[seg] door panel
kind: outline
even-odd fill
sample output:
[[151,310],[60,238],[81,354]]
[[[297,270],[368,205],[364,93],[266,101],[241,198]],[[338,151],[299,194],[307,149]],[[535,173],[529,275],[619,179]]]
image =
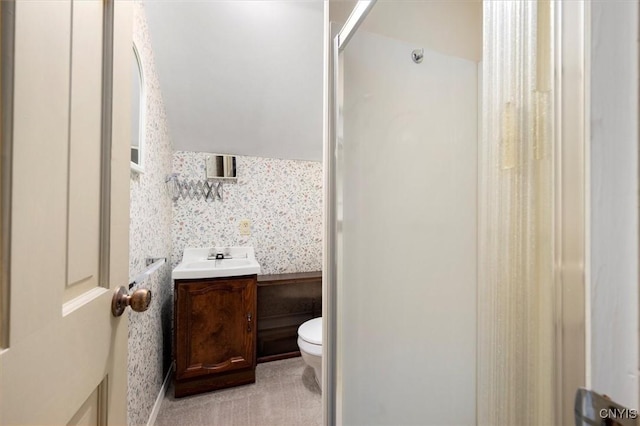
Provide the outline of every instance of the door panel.
[[[126,1],[112,3],[99,0],[60,0],[56,1],[16,1],[15,6],[15,69],[12,119],[13,129],[12,188],[10,257],[10,338],[7,349],[0,353],[0,424],[126,424],[126,375],[127,315],[113,319],[111,312],[112,290],[128,281],[128,245],[130,52],[132,40],[132,21],[130,5]],[[102,24],[113,21],[113,40]],[[101,266],[110,280],[99,283]],[[101,173],[105,170],[108,180],[102,181]]]
[[99,285],[99,277],[100,195],[101,150],[102,136],[101,128],[102,114],[102,61],[103,30],[103,6],[99,1],[77,1],[72,4],[73,24],[71,47],[70,127],[69,142],[68,245],[67,266],[68,270],[66,300],[73,298]]
[[100,405],[105,403],[105,398],[106,394],[105,383],[103,382],[96,388],[72,418],[67,425],[70,426],[96,426],[100,424],[104,424],[105,418],[100,416],[103,414],[103,410],[101,410]]
[[[13,122],[13,163],[11,263],[11,347],[49,324],[60,315],[62,296],[56,285],[42,285],[44,270],[49,283],[65,283],[66,223],[67,139],[69,114],[69,81],[71,1],[54,2],[16,2],[14,99]],[[19,309],[18,306],[30,306],[30,309]]]
[[176,327],[178,351],[184,356],[177,356],[177,378],[181,379],[213,373],[249,368],[253,365],[255,357],[254,343],[256,325],[247,323],[247,313],[255,317],[255,284],[253,279],[234,279],[228,280],[181,283],[177,285],[177,310],[178,314]]

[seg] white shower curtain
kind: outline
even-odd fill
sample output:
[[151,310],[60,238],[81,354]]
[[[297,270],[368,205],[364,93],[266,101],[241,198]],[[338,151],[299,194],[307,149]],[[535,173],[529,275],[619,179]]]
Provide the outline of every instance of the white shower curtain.
[[479,148],[479,260],[478,317],[478,425],[554,425],[554,345],[553,196],[552,83],[552,9],[549,1],[484,0],[482,86],[482,136]]

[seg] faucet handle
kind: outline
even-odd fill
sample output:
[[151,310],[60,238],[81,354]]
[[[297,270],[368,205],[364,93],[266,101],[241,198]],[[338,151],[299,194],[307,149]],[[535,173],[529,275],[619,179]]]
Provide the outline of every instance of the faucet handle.
[[210,248],[207,257],[207,259],[211,260],[212,259],[219,259],[223,258],[223,256],[219,250],[215,247],[211,247],[213,248]]
[[208,259],[220,259],[231,258],[231,248],[229,247],[214,247],[209,250]]

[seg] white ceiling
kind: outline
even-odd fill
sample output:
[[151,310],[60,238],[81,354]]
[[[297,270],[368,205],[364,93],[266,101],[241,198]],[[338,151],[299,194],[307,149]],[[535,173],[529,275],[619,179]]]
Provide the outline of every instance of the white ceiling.
[[278,158],[322,161],[323,13],[323,1],[238,0],[202,1],[149,0],[145,4],[159,78],[175,150],[199,151]]
[[[482,34],[483,4],[481,0],[439,0],[419,1],[379,0],[375,5],[361,26],[361,30],[375,33],[414,44],[418,47],[422,47],[435,50],[448,55],[456,56],[478,62],[482,59]],[[357,2],[353,0],[337,0],[330,2],[330,8],[329,17],[332,22],[345,22]]]

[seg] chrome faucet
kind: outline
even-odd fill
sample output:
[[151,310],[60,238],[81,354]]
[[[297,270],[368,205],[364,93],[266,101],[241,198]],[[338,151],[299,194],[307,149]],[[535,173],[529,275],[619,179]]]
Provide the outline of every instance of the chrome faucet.
[[244,255],[237,255],[232,256],[230,247],[225,247],[223,248],[217,248],[219,249],[214,248],[210,249],[207,259],[210,260],[216,259],[217,260],[226,259],[230,259],[240,257],[247,258],[246,252]]
[[219,259],[224,259],[225,257],[225,255],[221,252],[217,251],[216,248],[211,248],[207,257],[208,260]]

